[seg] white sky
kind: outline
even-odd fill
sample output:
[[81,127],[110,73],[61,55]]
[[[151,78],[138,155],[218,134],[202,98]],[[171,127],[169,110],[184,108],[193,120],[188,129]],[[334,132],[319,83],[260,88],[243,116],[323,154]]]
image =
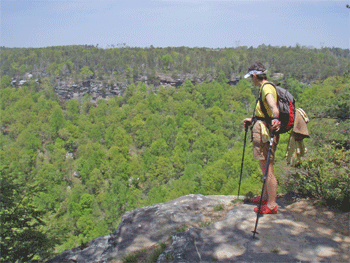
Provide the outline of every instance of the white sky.
[[180,1],[174,0],[73,0],[1,0],[1,14],[0,19],[1,25],[0,46],[13,47],[39,47],[80,44],[98,44],[102,47],[124,43],[128,46],[135,47],[148,47],[152,45],[156,47],[178,46],[215,48],[220,47],[251,46],[255,47],[262,44],[276,46],[295,46],[298,42],[301,46],[350,48],[350,10],[346,6],[350,0],[276,0],[272,1],[264,0],[184,0]]

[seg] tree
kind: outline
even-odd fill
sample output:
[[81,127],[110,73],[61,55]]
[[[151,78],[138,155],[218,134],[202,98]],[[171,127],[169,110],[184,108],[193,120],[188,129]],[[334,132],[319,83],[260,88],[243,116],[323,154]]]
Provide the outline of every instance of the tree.
[[90,67],[86,66],[84,67],[80,70],[80,74],[81,74],[83,78],[89,78],[95,74],[90,70]]
[[0,89],[4,89],[10,87],[11,87],[11,78],[9,76],[5,75],[1,77],[0,82]]
[[1,158],[3,163],[1,167],[0,178],[0,200],[1,204],[0,217],[1,221],[0,236],[1,236],[0,243],[1,247],[0,260],[3,262],[26,262],[31,261],[34,257],[38,257],[44,259],[48,257],[54,245],[53,240],[50,240],[42,228],[46,224],[42,221],[42,217],[45,211],[38,210],[32,203],[34,197],[40,190],[39,185],[29,182],[34,180],[18,180],[10,167],[4,164],[4,158]]
[[228,78],[227,80],[226,75],[224,71],[222,70],[221,69],[218,75],[218,81],[222,83],[226,83],[228,82]]
[[49,122],[52,130],[56,133],[58,132],[60,128],[62,128],[65,122],[65,120],[63,112],[61,108],[57,107],[56,107],[50,117],[50,118]]
[[66,103],[66,107],[67,111],[66,110],[67,115],[67,119],[72,121],[74,123],[78,120],[80,111],[80,105],[78,101],[79,100],[73,99],[71,100],[70,100]]
[[161,156],[155,158],[154,166],[153,164],[150,168],[149,175],[149,177],[151,181],[154,185],[159,185],[164,184],[173,178],[175,174],[175,172],[172,164],[168,158]]
[[203,177],[201,178],[201,182],[203,185],[203,189],[205,194],[209,194],[220,193],[221,189],[225,184],[227,181],[227,174],[226,176],[224,167],[227,166],[227,165],[224,160],[220,160],[212,165],[205,169]]
[[171,55],[165,54],[167,55],[162,56],[162,59],[161,59],[165,68],[165,69],[169,69],[171,63],[174,61]]

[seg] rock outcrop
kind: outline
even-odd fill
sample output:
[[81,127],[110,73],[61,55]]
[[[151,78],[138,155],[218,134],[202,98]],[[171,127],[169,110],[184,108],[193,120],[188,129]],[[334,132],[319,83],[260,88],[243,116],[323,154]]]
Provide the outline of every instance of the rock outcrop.
[[[81,101],[86,94],[89,95],[89,101],[95,103],[100,99],[107,100],[114,96],[122,96],[127,86],[127,82],[120,82],[112,84],[107,84],[92,78],[82,81],[75,82],[72,80],[62,80],[57,78],[54,85],[54,90],[61,100],[66,101],[73,99],[77,99]],[[179,74],[175,75],[160,73],[156,77],[160,86],[173,86],[177,87],[182,85],[186,80],[190,80],[193,83],[201,83],[205,81],[211,81],[216,80],[211,75],[201,76],[195,76],[192,74]],[[15,87],[20,87],[26,84],[33,76],[31,73],[26,73],[23,79],[18,80],[13,78],[10,84]],[[236,85],[239,80],[239,76],[231,76],[227,83],[231,85]],[[135,81],[138,83],[142,82],[148,85],[148,76],[140,76]],[[40,83],[40,79],[35,79],[36,82]]]
[[92,96],[88,99],[92,102],[96,102],[101,99],[107,100],[114,96],[121,96],[124,92],[127,86],[126,83],[114,84],[109,85],[105,85],[99,82],[96,82],[92,80],[88,80],[79,83],[69,82],[63,81],[58,83],[54,88],[57,95],[62,99],[66,101],[73,99],[78,99],[80,102],[86,94]]
[[297,214],[291,214],[285,204],[279,203],[279,214],[261,216],[259,220],[257,237],[253,240],[251,232],[255,225],[256,215],[253,211],[254,206],[250,204],[233,204],[234,196],[217,196],[187,195],[171,201],[137,209],[126,213],[116,231],[106,236],[94,239],[84,247],[80,247],[68,250],[48,261],[48,263],[63,262],[122,262],[124,256],[140,251],[147,251],[161,242],[169,244],[158,258],[157,262],[186,262],[190,263],[199,262],[311,262],[348,262],[349,258],[350,239],[349,237],[303,217]]

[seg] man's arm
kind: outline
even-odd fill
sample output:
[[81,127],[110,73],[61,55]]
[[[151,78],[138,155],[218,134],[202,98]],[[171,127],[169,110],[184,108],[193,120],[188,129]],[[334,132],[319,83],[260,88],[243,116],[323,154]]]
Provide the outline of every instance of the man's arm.
[[279,117],[279,110],[275,101],[274,96],[270,93],[266,95],[266,101],[270,108],[273,114],[273,118],[278,118],[276,119],[272,119],[271,125],[272,123],[272,128],[277,131],[279,131],[281,123],[280,122],[278,119]]
[[273,114],[273,118],[278,118],[279,116],[279,111],[273,95],[270,93],[268,94],[267,94],[265,98],[266,98],[266,101],[271,110]]

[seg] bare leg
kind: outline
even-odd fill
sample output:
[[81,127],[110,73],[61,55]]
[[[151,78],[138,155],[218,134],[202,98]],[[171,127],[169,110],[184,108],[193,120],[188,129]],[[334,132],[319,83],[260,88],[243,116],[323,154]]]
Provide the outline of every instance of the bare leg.
[[[276,201],[277,193],[277,180],[274,173],[273,167],[273,163],[271,162],[269,165],[268,173],[265,186],[263,197],[263,199],[268,199],[268,201],[267,205],[271,208],[277,205]],[[265,173],[266,161],[264,160],[260,160],[260,167],[261,169],[263,174]]]

